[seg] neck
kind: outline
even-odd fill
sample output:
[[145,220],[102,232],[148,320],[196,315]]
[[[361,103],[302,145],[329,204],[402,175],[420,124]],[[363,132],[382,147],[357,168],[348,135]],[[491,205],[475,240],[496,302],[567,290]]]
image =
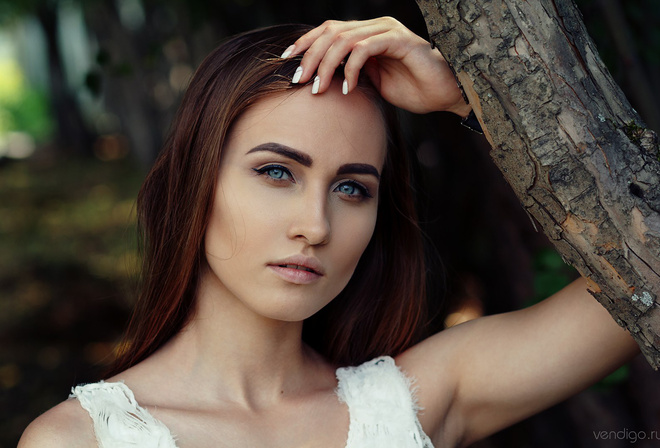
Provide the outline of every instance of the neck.
[[231,402],[251,409],[266,407],[288,395],[303,391],[314,377],[324,371],[326,380],[329,366],[301,341],[302,322],[287,322],[270,319],[255,313],[238,300],[214,277],[205,272],[199,286],[195,313],[190,323],[154,356],[167,363],[178,384],[197,384],[199,390],[206,390],[209,397]]

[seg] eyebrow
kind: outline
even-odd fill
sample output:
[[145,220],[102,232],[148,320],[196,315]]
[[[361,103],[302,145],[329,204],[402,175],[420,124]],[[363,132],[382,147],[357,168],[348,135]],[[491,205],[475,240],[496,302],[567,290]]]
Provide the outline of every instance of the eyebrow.
[[[261,144],[249,150],[246,154],[264,151],[276,153],[277,154],[289,158],[306,167],[311,167],[313,163],[312,159],[309,155],[290,147],[279,143],[271,142]],[[348,163],[340,166],[337,172],[338,175],[347,174],[364,174],[373,175],[376,179],[380,180],[380,175],[378,171],[373,165],[361,163]]]
[[367,174],[375,176],[380,181],[380,175],[377,169],[373,166],[368,164],[356,163],[352,163],[350,164],[345,164],[340,167],[337,172],[338,175],[345,174]]
[[291,159],[306,167],[311,167],[313,162],[310,156],[285,145],[280,144],[278,143],[270,142],[268,143],[261,144],[249,150],[246,154],[262,151],[267,151],[275,153]]

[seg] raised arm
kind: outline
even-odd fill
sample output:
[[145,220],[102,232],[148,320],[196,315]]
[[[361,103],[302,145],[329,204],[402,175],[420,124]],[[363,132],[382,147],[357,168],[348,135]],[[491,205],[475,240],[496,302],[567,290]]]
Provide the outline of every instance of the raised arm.
[[[580,279],[545,301],[524,310],[478,319],[442,332],[419,344],[397,358],[397,363],[417,379],[420,404],[425,410],[420,416],[424,428],[439,446],[465,445],[484,437],[554,404],[583,389],[609,373],[636,354],[639,349],[628,333],[616,324],[605,309],[588,293],[585,280]],[[451,70],[440,53],[391,17],[361,22],[327,22],[303,36],[290,47],[285,57],[304,53],[298,82],[307,82],[318,76],[314,90],[320,95],[328,88],[335,69],[345,60],[346,93],[354,87],[360,69],[367,74],[386,100],[399,107],[419,113],[444,109],[465,117],[471,109],[463,100]]]
[[425,424],[436,440],[451,441],[453,445],[467,445],[555,404],[593,384],[633,357],[640,350],[630,335],[615,323],[609,314],[589,293],[584,279],[579,279],[544,301],[531,307],[513,312],[481,318],[444,331],[415,346],[397,360],[400,365],[418,378],[421,405],[428,410]]

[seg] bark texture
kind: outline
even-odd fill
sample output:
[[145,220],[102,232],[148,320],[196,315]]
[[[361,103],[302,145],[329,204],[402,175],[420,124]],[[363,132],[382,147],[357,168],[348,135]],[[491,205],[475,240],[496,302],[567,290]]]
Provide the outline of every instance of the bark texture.
[[586,31],[579,12],[571,0],[417,0],[426,22],[431,40],[441,51],[455,71],[458,79],[477,116],[492,147],[491,155],[527,211],[543,229],[565,260],[587,278],[594,295],[619,324],[631,332],[654,369],[660,367],[660,157],[656,134],[647,128],[607,71]]

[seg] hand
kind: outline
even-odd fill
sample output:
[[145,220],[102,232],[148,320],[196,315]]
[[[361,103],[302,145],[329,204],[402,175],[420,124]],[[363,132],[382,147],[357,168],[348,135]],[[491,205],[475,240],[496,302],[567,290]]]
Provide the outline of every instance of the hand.
[[316,71],[319,80],[313,89],[313,93],[321,93],[328,89],[336,69],[350,52],[344,68],[345,79],[343,91],[346,95],[356,87],[360,69],[365,72],[385,100],[398,107],[417,113],[436,111],[449,111],[465,117],[472,108],[464,102],[452,71],[439,51],[432,49],[429,43],[409,30],[391,16],[371,20],[343,22],[327,21],[299,38],[282,56],[289,57],[305,52],[301,64],[302,74],[294,77],[294,82],[308,82]]

